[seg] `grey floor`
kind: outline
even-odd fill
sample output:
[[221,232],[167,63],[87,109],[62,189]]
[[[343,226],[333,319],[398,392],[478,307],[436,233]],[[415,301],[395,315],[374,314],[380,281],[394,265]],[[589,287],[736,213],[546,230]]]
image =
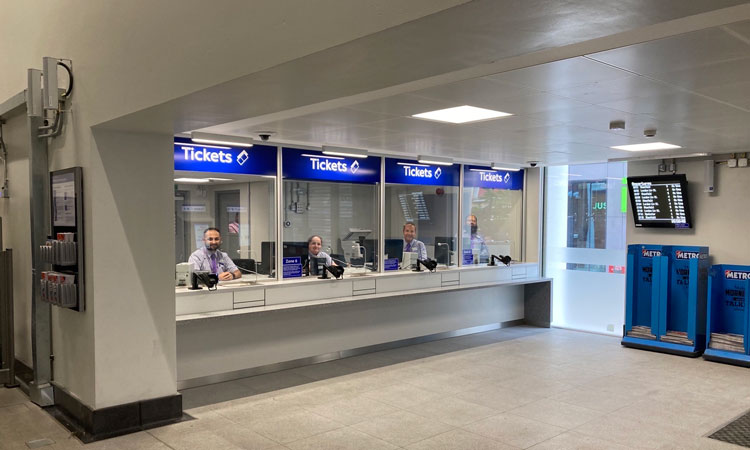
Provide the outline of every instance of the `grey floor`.
[[[719,449],[742,448],[704,437],[750,408],[750,374],[749,369],[620,347],[618,338],[562,330],[516,327],[502,330],[412,346],[184,391],[185,407],[194,420],[87,445],[91,449],[383,449],[398,448],[434,450],[453,449]],[[47,438],[55,443],[43,448],[79,448],[83,445],[43,411],[28,401],[18,390],[0,389],[0,449],[27,449],[26,441]]]

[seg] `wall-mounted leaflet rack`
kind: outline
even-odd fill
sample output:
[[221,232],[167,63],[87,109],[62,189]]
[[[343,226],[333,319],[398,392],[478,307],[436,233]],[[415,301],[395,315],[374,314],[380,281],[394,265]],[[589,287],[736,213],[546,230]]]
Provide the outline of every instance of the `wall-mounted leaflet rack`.
[[41,273],[40,278],[42,299],[56,306],[81,311],[85,310],[84,279],[83,223],[82,172],[81,166],[50,172],[50,201],[51,233],[45,245],[40,246],[40,256],[50,269]]

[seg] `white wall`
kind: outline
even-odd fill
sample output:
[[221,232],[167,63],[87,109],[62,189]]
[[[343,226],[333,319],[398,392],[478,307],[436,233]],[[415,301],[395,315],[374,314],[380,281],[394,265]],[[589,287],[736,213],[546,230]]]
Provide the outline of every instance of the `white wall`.
[[523,236],[525,251],[525,261],[530,262],[539,262],[539,255],[542,243],[540,240],[540,233],[541,219],[543,212],[543,204],[540,200],[540,194],[542,187],[541,168],[531,168],[526,170],[526,185],[523,187],[526,191],[527,200],[525,215],[526,213],[526,222]]
[[[689,201],[694,224],[691,230],[676,230],[649,228],[636,228],[633,223],[631,205],[628,205],[627,244],[652,244],[708,246],[713,264],[750,264],[750,240],[747,236],[750,213],[748,194],[750,190],[750,168],[729,168],[725,165],[715,166],[715,194],[703,193],[704,181],[704,162],[697,160],[677,160],[677,173],[686,173],[689,185]],[[657,173],[657,160],[646,162],[632,162],[628,164],[628,176],[653,175]]]

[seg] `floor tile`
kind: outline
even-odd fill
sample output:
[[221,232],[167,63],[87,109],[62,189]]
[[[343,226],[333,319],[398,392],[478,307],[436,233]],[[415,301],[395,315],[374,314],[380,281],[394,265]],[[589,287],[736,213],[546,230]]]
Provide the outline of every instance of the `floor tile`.
[[402,384],[387,387],[366,392],[363,395],[369,398],[400,408],[407,408],[442,396],[437,393],[406,384]]
[[563,433],[565,429],[555,426],[509,414],[500,414],[462,427],[464,430],[497,440],[512,446],[523,448],[529,447]]
[[407,408],[411,412],[430,419],[438,420],[448,425],[455,426],[462,426],[499,413],[494,409],[453,397],[445,397],[429,401]]
[[428,438],[452,429],[453,428],[441,422],[424,418],[418,415],[405,411],[399,411],[390,414],[356,424],[352,426],[358,430],[398,446],[405,446]]
[[486,437],[475,434],[459,429],[455,429],[404,447],[409,450],[509,450],[515,450],[517,448]]
[[355,397],[351,397],[331,402],[308,408],[307,409],[317,414],[347,425],[351,425],[376,417],[396,412],[398,408],[361,395]]
[[566,432],[536,445],[530,448],[530,450],[628,450],[630,447],[612,442],[573,432]]
[[259,434],[282,444],[291,442],[345,426],[345,425],[308,411],[299,411],[266,419],[261,418],[249,425],[250,429]]
[[323,433],[287,444],[287,447],[292,450],[386,450],[400,448],[392,444],[352,428],[348,427],[338,429]]
[[568,429],[581,425],[603,415],[604,413],[550,399],[543,399],[536,402],[531,403],[509,411],[507,413]]
[[537,401],[543,398],[542,396],[522,391],[501,387],[498,385],[494,384],[492,385],[484,386],[472,390],[459,393],[454,395],[454,397],[491,408],[499,412],[507,411],[532,402]]

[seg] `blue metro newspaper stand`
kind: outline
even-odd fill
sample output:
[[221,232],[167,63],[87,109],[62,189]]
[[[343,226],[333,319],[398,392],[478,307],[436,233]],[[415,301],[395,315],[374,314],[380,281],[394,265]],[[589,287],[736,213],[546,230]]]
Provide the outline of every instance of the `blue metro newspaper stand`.
[[708,342],[703,359],[750,367],[750,349],[748,345],[748,337],[750,318],[746,307],[750,293],[750,266],[730,265],[713,265],[710,270],[709,283],[707,330]]
[[626,317],[622,345],[692,357],[700,356],[705,348],[706,300],[708,265],[708,247],[641,245],[629,245],[626,295]]

